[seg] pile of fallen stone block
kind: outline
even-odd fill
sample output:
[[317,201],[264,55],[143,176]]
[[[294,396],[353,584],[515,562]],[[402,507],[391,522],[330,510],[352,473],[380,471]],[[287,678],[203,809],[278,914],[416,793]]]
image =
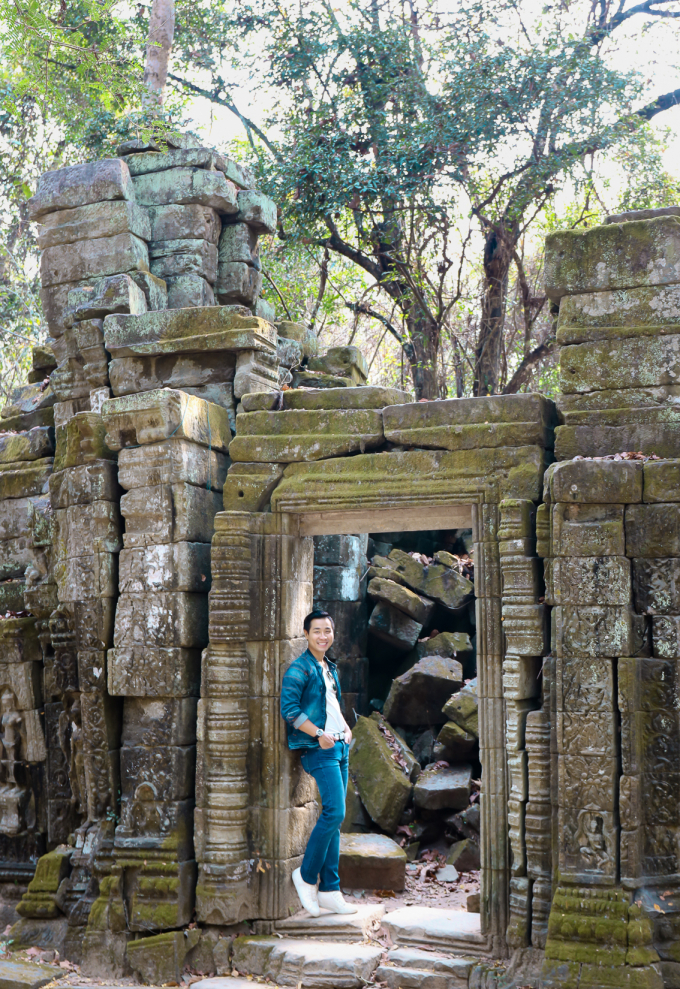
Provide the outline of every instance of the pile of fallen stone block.
[[[340,637],[330,652],[338,656],[340,678],[348,683],[359,669],[374,688],[381,680],[372,674],[370,659],[346,657],[346,646],[369,652],[376,646],[381,665],[387,661],[393,674],[386,698],[371,698],[372,714],[367,716],[366,693],[350,692],[345,701],[347,716],[355,728],[350,755],[350,780],[341,856],[341,880],[348,887],[369,888],[369,875],[377,888],[403,890],[406,863],[427,851],[439,853],[441,865],[450,867],[440,875],[455,879],[458,873],[480,869],[478,782],[480,774],[478,709],[474,649],[468,631],[439,632],[432,623],[446,614],[451,628],[458,622],[469,628],[469,609],[475,605],[472,558],[438,550],[430,557],[385,544],[379,534],[370,540],[373,548],[387,549],[387,556],[376,553],[362,575],[360,567],[328,565],[329,551],[342,540],[355,540],[358,546],[361,537],[316,537],[315,559],[326,561],[315,567],[315,600],[334,614],[340,604]],[[344,607],[358,619],[363,579],[370,617],[365,625],[355,624],[350,634],[344,629]],[[334,583],[345,596],[339,602],[328,596]]]

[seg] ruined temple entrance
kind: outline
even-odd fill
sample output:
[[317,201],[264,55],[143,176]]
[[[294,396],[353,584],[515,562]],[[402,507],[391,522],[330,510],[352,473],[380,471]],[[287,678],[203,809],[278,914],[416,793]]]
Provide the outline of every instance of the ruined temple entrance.
[[[518,892],[530,903],[533,885],[526,877],[524,814],[527,799],[525,737],[526,714],[541,707],[539,672],[546,650],[544,605],[535,548],[535,496],[510,499],[503,496],[510,485],[518,495],[528,491],[529,464],[520,484],[514,462],[500,479],[497,462],[483,477],[459,470],[441,471],[441,454],[417,451],[356,456],[323,463],[296,464],[272,491],[270,512],[227,511],[217,516],[213,543],[210,646],[204,661],[201,709],[197,817],[199,876],[196,901],[200,920],[220,925],[258,916],[263,934],[297,909],[289,876],[299,863],[316,811],[309,783],[286,748],[277,702],[284,668],[303,650],[302,620],[313,604],[313,536],[364,532],[472,529],[474,542],[480,749],[483,777],[481,804],[481,913],[479,934],[473,937],[475,953],[504,956],[513,895],[512,873],[522,876]],[[235,464],[225,485],[225,505],[241,504],[250,494]],[[225,754],[239,752],[241,772],[225,774]],[[359,491],[352,475],[361,466],[367,473]],[[249,874],[247,862],[257,855],[258,872]],[[420,472],[415,476],[410,458],[417,457]],[[430,478],[423,479],[422,466],[430,466]],[[464,947],[472,948],[468,930]]]

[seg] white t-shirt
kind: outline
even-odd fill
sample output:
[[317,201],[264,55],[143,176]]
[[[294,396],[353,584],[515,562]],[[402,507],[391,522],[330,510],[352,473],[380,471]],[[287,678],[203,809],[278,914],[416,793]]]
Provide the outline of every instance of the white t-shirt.
[[326,689],[326,706],[327,714],[325,727],[325,731],[334,734],[344,733],[345,727],[345,723],[341,711],[337,697],[333,675],[328,667],[324,665],[323,670]]

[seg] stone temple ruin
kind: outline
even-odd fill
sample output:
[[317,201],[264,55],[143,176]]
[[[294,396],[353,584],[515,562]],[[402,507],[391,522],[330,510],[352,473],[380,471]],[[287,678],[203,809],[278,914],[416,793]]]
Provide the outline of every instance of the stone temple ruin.
[[[680,210],[624,215],[598,228],[552,234],[546,244],[546,283],[558,313],[562,394],[555,403],[537,394],[417,403],[401,392],[367,385],[363,357],[351,346],[318,355],[316,337],[300,325],[280,320],[260,297],[259,233],[275,231],[276,209],[238,164],[181,139],[164,148],[132,143],[119,149],[120,157],[45,174],[29,207],[40,228],[42,294],[50,340],[34,352],[32,373],[4,410],[0,438],[0,916],[12,929],[12,945],[53,946],[91,973],[176,982],[188,960],[197,971],[252,973],[285,985],[476,986],[680,988],[680,419]],[[301,918],[290,879],[318,812],[313,785],[286,747],[277,701],[282,671],[303,650],[302,619],[316,600],[337,615],[336,654],[358,747],[383,760],[389,723],[404,757],[383,764],[380,789],[371,794],[356,760],[348,816],[384,838],[407,816],[415,791],[463,768],[435,762],[421,775],[406,740],[415,681],[432,658],[436,639],[432,615],[456,584],[476,649],[435,656],[443,685],[432,715],[440,756],[463,737],[480,752],[481,911],[375,908],[393,948],[346,922],[333,928]],[[371,717],[367,628],[372,641],[397,644],[399,675]],[[451,535],[426,564],[398,548],[399,534],[424,530]],[[453,540],[466,539],[474,562],[474,587],[457,566]],[[374,534],[367,575],[367,533]]]

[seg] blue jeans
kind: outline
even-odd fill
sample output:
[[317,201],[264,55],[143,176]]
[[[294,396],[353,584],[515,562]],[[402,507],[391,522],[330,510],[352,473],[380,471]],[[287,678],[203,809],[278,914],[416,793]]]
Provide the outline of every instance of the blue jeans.
[[314,885],[319,881],[319,891],[324,892],[340,890],[339,867],[340,845],[340,829],[345,816],[345,803],[348,781],[348,758],[349,746],[343,741],[337,741],[332,749],[313,749],[303,751],[301,757],[302,766],[316,781],[322,799],[322,812],[310,836],[301,867],[301,876],[306,883]]

